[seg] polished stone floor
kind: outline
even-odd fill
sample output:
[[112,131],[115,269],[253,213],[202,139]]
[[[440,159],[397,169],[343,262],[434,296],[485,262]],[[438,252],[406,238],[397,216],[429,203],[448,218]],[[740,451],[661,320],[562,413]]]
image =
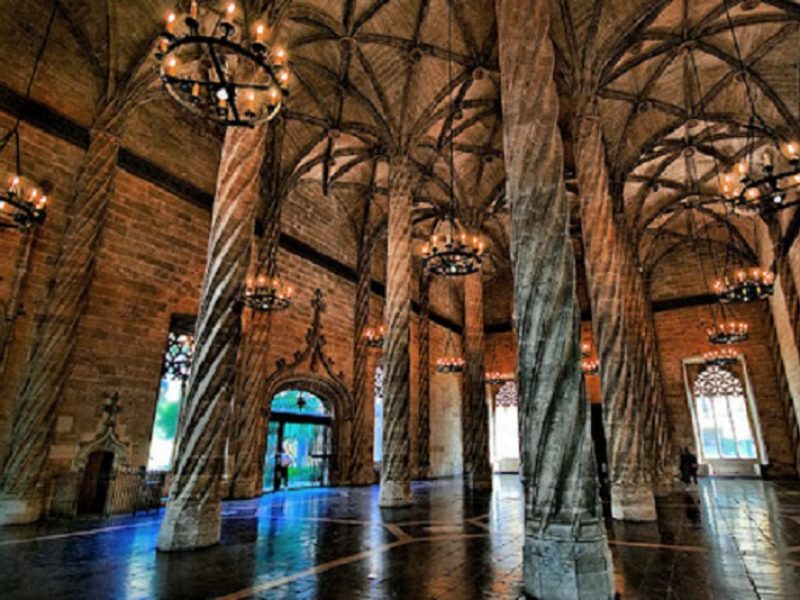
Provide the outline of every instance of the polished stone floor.
[[[415,507],[387,512],[377,507],[377,488],[311,490],[270,494],[256,501],[225,503],[222,544],[208,550],[169,555],[154,552],[161,513],[65,525],[52,524],[0,529],[0,597],[7,598],[326,598],[347,600],[369,598],[426,599],[521,598],[522,491],[514,476],[497,477],[493,495],[465,495],[458,480],[415,484]],[[659,522],[645,525],[614,524],[610,530],[617,588],[623,598],[729,599],[748,598],[800,598],[800,483],[745,480],[704,480],[693,498],[678,493],[659,502]]]

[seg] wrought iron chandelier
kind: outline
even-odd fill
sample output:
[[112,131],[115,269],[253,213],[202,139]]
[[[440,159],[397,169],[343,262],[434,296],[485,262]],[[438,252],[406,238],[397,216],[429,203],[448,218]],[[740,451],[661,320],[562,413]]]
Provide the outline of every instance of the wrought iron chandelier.
[[366,346],[372,348],[382,348],[384,343],[385,335],[385,326],[381,325],[380,327],[368,327],[363,333],[362,337]]
[[[50,184],[39,185],[23,175],[21,145],[19,129],[21,118],[17,118],[13,127],[0,140],[0,154],[13,139],[15,143],[15,172],[7,175],[5,184],[0,191],[0,230],[17,230],[25,232],[45,222],[47,214],[47,193]],[[58,7],[54,5],[47,24],[42,42],[37,52],[31,74],[27,84],[25,100],[29,100],[34,81],[49,40]]]
[[[730,12],[729,0],[724,0],[725,12],[738,64],[742,66],[741,79],[745,87],[747,101],[750,111],[743,159],[735,165],[732,171],[720,177],[720,192],[738,211],[766,213],[787,208],[798,204],[800,198],[796,192],[800,186],[800,144],[797,140],[781,139],[758,112],[749,74],[745,69],[746,63],[743,59],[741,49]],[[765,139],[764,148],[759,148],[761,139]],[[790,194],[795,197],[790,201]]]
[[452,333],[448,332],[444,354],[436,360],[436,371],[440,373],[450,374],[464,372],[465,362],[462,356],[456,354],[455,349],[455,344],[452,337]]
[[716,345],[727,345],[741,342],[747,340],[749,335],[749,325],[743,321],[732,320],[727,322],[718,322],[714,324],[707,329],[707,334],[709,342]]
[[726,347],[718,350],[709,351],[703,354],[703,359],[706,364],[716,366],[730,366],[739,361],[739,352],[735,349],[731,347]]
[[515,379],[514,375],[511,373],[505,373],[497,371],[489,371],[485,373],[485,382],[490,385],[502,385],[506,383]]
[[[456,112],[453,89],[449,94],[450,106],[450,116],[445,121],[445,126],[449,126],[449,197],[448,214],[435,224],[429,242],[424,245],[422,250],[423,268],[432,274],[444,276],[465,276],[480,270],[483,262],[484,244],[479,236],[460,231],[456,223],[457,213],[457,206],[455,194],[455,167],[454,163],[455,133],[453,125],[453,119]],[[452,8],[448,2],[448,80],[452,82]],[[440,235],[437,231],[441,225],[444,231]]]
[[273,248],[269,262],[269,270],[267,274],[248,279],[245,290],[243,300],[245,305],[255,311],[262,312],[277,312],[287,310],[291,305],[293,288],[281,279],[275,256],[275,251]]
[[[0,194],[0,229],[14,229],[26,231],[45,222],[47,197],[39,188],[18,174],[9,175],[8,186],[4,188]],[[17,173],[21,172],[19,157],[19,141],[17,141]],[[19,134],[15,127],[13,134],[18,140]]]
[[193,113],[226,126],[251,126],[274,119],[280,111],[290,78],[286,49],[269,43],[268,26],[260,21],[252,24],[250,32],[239,33],[236,26],[237,8],[235,2],[227,2],[221,14],[208,6],[201,10],[197,0],[192,0],[188,14],[183,18],[181,27],[176,13],[169,13],[156,57],[161,63],[161,78],[164,88],[175,101]]
[[752,268],[750,270],[738,270],[732,278],[726,275],[723,279],[715,281],[714,290],[720,302],[725,304],[744,303],[767,298],[774,293],[774,273],[768,269]]
[[595,358],[586,358],[581,361],[581,369],[584,375],[588,375],[593,376],[599,374],[599,361]]

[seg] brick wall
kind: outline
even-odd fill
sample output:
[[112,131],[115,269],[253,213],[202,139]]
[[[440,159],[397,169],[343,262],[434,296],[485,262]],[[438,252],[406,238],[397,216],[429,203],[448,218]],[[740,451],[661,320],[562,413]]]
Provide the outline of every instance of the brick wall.
[[[129,446],[129,463],[134,469],[147,461],[163,353],[172,313],[196,314],[211,213],[119,168],[86,315],[78,332],[74,365],[58,415],[50,462],[53,471],[69,469],[80,443],[92,439],[101,427],[103,399],[114,390],[120,392],[124,412],[118,417],[118,433]],[[65,225],[64,208],[83,158],[83,150],[23,124],[24,152],[44,159],[27,161],[34,176],[48,177],[56,186],[47,224],[39,231],[29,276],[26,281],[0,402],[0,440],[6,442],[13,402],[34,333],[35,317],[41,313],[60,235]],[[278,255],[283,274],[297,289],[292,310],[274,316],[269,365],[281,357],[289,358],[305,345],[305,335],[312,318],[311,298],[315,288],[323,290],[327,307],[323,320],[328,352],[349,383],[352,377],[354,283],[315,263],[282,249]],[[283,228],[318,251],[350,267],[355,265],[355,242],[341,206],[305,190],[289,196],[283,215]],[[454,474],[461,468],[455,456],[460,455],[460,385],[431,376],[432,468],[436,475]],[[434,311],[460,323],[460,287],[451,282],[436,281],[430,297]],[[7,303],[13,277],[18,236],[13,234],[0,237],[0,300]],[[416,317],[412,319],[412,458],[416,457],[417,399]],[[431,328],[433,359],[447,334],[436,323]],[[382,323],[382,298],[372,295],[372,323]],[[199,169],[197,161],[187,160],[185,173],[191,176]],[[306,213],[310,202],[321,205],[321,216]],[[212,180],[207,176],[198,182],[207,188]],[[378,254],[386,253],[380,244]]]

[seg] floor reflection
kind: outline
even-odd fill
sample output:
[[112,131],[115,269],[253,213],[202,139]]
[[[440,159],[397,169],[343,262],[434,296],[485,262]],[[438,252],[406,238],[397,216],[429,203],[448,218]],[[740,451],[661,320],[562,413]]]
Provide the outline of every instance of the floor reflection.
[[[523,516],[521,488],[515,476],[497,477],[493,494],[465,493],[459,480],[415,484],[415,506],[404,510],[387,511],[379,509],[377,488],[319,489],[271,494],[253,501],[224,504],[222,544],[199,552],[165,555],[154,552],[161,514],[0,530],[0,596],[19,598],[247,598],[404,598],[415,599],[517,598],[521,597]],[[618,591],[625,598],[799,598],[800,583],[800,483],[745,480],[705,480],[690,494],[681,492],[659,501],[659,521],[650,524],[608,523]]]

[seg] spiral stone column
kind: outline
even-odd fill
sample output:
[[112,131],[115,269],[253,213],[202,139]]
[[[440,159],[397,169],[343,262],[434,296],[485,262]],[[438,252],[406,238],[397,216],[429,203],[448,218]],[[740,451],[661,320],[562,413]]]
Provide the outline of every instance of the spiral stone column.
[[614,597],[612,565],[602,518],[590,433],[589,405],[584,396],[580,368],[580,330],[575,289],[574,256],[568,232],[568,206],[563,180],[563,148],[558,125],[558,100],[553,77],[554,53],[549,31],[548,4],[537,0],[496,0],[506,173],[506,189],[512,212],[511,254],[514,273],[515,322],[518,340],[518,375],[522,474],[525,497],[525,537],[523,557],[525,592],[538,599],[604,599]]
[[422,269],[420,274],[419,295],[419,302],[420,308],[418,326],[418,437],[417,441],[418,455],[418,478],[424,480],[431,477],[430,460],[430,285],[431,279],[426,270]]
[[465,370],[463,381],[462,440],[465,484],[475,490],[487,490],[492,488],[492,472],[489,453],[489,427],[484,376],[484,327],[483,304],[483,286],[481,272],[464,276],[464,348]]
[[264,127],[253,129],[230,127],[227,131],[220,164],[199,313],[195,334],[196,344],[184,410],[185,420],[174,469],[169,501],[159,534],[158,549],[164,551],[189,549],[213,545],[219,541],[220,527],[221,482],[227,418],[235,381],[236,361],[241,326],[239,310],[241,289],[247,274],[256,203],[259,191],[259,171],[264,155]]
[[26,523],[37,521],[43,509],[44,471],[59,403],[69,375],[80,322],[85,312],[96,267],[96,261],[109,204],[112,198],[119,151],[122,116],[115,105],[100,115],[92,132],[85,162],[77,180],[75,193],[69,207],[70,218],[63,236],[48,293],[44,317],[37,331],[25,378],[17,399],[10,439],[0,484],[0,525]]
[[586,270],[593,316],[592,321],[598,348],[611,480],[612,516],[617,519],[651,521],[657,519],[653,491],[653,466],[648,459],[648,419],[651,414],[647,404],[655,399],[646,395],[655,391],[652,385],[659,377],[647,355],[644,288],[633,257],[633,250],[627,235],[624,215],[615,215],[609,188],[599,117],[592,115],[581,117],[578,122],[577,171],[581,205]]
[[[355,296],[353,366],[354,406],[351,433],[351,462],[349,472],[350,482],[355,485],[366,485],[374,482],[371,447],[368,442],[371,432],[368,426],[367,412],[373,409],[373,393],[374,383],[371,374],[369,356],[370,348],[364,343],[364,334],[368,326],[370,314],[370,303],[372,236],[368,223],[362,221],[361,234],[357,254],[357,273],[358,277]],[[368,203],[365,216],[368,217]]]
[[[234,450],[230,490],[230,498],[244,499],[260,496],[263,491],[263,465],[265,458],[261,449],[266,435],[264,409],[269,407],[270,398],[266,397],[266,383],[269,372],[269,343],[272,325],[272,313],[256,311],[245,307],[242,314],[242,336],[238,354],[234,406],[229,447]],[[268,186],[263,163],[255,232],[251,245],[251,254],[248,277],[256,277],[260,274],[268,272],[270,257],[276,255],[280,234],[281,200],[267,193]]]
[[412,503],[410,483],[410,393],[409,388],[410,360],[409,347],[411,252],[411,191],[413,180],[413,166],[408,158],[395,156],[390,161],[388,247],[385,316],[386,329],[384,363],[385,374],[384,385],[384,424],[379,506],[387,508],[407,506]]

